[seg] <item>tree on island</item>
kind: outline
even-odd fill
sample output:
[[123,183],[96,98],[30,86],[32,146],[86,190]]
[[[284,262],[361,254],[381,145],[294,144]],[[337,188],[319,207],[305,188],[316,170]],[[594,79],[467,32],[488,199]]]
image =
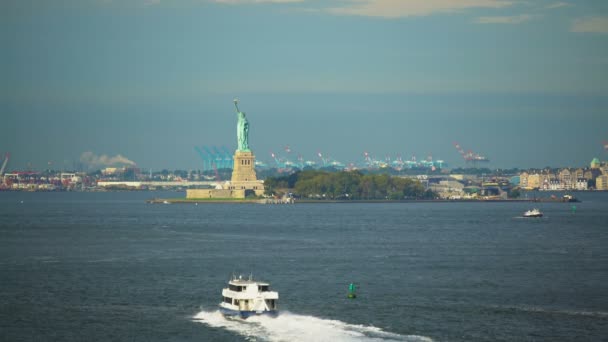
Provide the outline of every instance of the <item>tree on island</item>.
[[383,200],[428,199],[435,198],[436,194],[429,190],[425,190],[424,186],[417,180],[391,176],[387,174],[363,174],[358,171],[352,171],[330,172],[314,170],[308,170],[281,177],[270,177],[265,180],[266,194],[271,195],[281,191],[285,192],[291,190],[295,195],[303,198],[343,200]]
[[508,197],[511,198],[519,198],[521,196],[521,192],[519,188],[520,187],[513,187],[508,193]]

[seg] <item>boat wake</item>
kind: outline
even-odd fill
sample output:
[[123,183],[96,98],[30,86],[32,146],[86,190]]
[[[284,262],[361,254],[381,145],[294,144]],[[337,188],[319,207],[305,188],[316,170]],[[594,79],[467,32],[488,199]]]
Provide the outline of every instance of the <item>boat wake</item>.
[[513,219],[523,219],[531,221],[542,220],[546,219],[549,217],[545,215],[546,216],[540,217],[532,217],[518,216],[514,216]]
[[277,318],[265,316],[253,316],[245,320],[237,318],[225,318],[218,310],[208,311],[203,310],[194,316],[193,320],[215,328],[222,328],[238,334],[249,340],[274,341],[394,341],[406,341],[427,342],[434,341],[428,337],[413,335],[402,335],[388,332],[376,327],[350,324],[335,320],[324,319],[311,316],[300,315],[282,311]]
[[489,306],[494,309],[507,310],[517,311],[546,314],[559,315],[584,316],[604,319],[608,317],[608,312],[604,311],[582,310],[578,310],[556,309],[546,308],[538,306],[533,306],[522,305],[518,306]]

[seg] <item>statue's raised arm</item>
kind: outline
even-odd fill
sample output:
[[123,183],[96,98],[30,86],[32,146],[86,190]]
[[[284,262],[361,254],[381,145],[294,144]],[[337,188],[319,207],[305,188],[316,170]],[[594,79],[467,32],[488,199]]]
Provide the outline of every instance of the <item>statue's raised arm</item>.
[[238,106],[239,99],[235,97],[233,100],[233,101],[235,105],[236,111],[237,113],[240,112]]

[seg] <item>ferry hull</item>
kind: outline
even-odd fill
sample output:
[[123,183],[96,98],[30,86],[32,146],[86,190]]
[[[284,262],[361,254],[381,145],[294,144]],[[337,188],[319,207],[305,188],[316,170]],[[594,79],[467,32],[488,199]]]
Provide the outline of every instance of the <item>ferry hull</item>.
[[249,317],[254,316],[262,315],[274,317],[278,316],[278,311],[276,310],[264,311],[260,312],[252,311],[247,311],[233,310],[225,308],[220,306],[219,309],[221,313],[225,316],[238,317],[245,319]]

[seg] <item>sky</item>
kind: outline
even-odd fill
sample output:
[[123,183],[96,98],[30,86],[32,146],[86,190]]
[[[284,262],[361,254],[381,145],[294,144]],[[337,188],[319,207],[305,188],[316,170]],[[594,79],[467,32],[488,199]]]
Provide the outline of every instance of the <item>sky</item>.
[[318,152],[345,163],[363,160],[364,151],[380,159],[390,156],[444,159],[451,167],[466,166],[453,143],[489,157],[491,168],[513,168],[585,166],[595,157],[608,161],[608,152],[603,147],[608,135],[608,2],[603,0],[554,1],[550,0],[77,0],[5,0],[0,3],[0,153],[11,152],[9,170],[69,169],[78,161],[93,167],[131,163],[146,169],[199,169],[204,166],[194,146],[225,146],[230,150],[236,149],[236,117],[232,100],[237,97],[250,122],[249,143],[257,158],[270,163],[272,153],[286,155],[285,147],[289,145],[292,155],[318,161]]

